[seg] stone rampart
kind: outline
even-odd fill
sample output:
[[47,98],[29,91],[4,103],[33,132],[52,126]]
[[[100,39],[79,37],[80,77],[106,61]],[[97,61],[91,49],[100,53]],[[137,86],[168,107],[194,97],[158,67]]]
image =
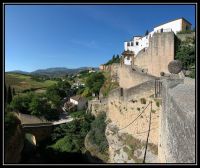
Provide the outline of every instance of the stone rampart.
[[162,88],[162,106],[163,110],[162,110],[160,118],[160,134],[159,155],[161,162],[172,163],[195,163],[195,81],[191,79],[185,78],[184,82],[183,84],[183,80],[163,80]]
[[145,50],[140,51],[137,55],[135,59],[134,64],[142,68],[150,74],[157,76],[160,76],[160,72],[163,72],[168,73],[168,65],[170,61],[174,60],[174,56],[175,50],[174,51],[175,46],[174,37],[175,37],[173,32],[167,32],[163,33],[154,33],[154,34],[150,39],[149,43],[149,47]]

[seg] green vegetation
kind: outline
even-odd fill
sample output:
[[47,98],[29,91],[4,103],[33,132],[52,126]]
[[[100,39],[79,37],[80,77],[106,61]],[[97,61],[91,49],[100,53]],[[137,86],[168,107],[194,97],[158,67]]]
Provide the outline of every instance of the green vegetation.
[[103,65],[109,65],[115,63],[120,63],[120,59],[119,55],[115,56],[114,54],[111,60],[110,60],[105,64]]
[[46,90],[46,88],[58,82],[50,80],[40,81],[35,80],[32,76],[28,75],[25,75],[13,73],[5,73],[5,82],[8,87],[9,85],[13,88],[15,88],[16,95],[18,93],[24,92],[22,91],[27,90],[25,91],[33,90],[42,89]]
[[125,146],[123,148],[124,152],[126,152],[128,156],[128,159],[132,159],[137,163],[142,163],[143,159],[138,159],[134,154],[135,150],[140,149],[142,149],[145,145],[145,143],[144,143],[130,135],[131,134],[123,133],[120,137],[120,138],[124,144]]
[[56,151],[65,152],[83,152],[85,151],[84,142],[85,137],[88,132],[89,132],[90,128],[90,125],[91,121],[95,118],[90,115],[91,114],[85,114],[85,113],[81,115],[82,119],[81,120],[77,119],[67,124],[63,124],[55,128],[51,137],[54,143],[47,148],[51,148]]
[[195,77],[195,69],[194,71],[195,67],[195,39],[193,38],[189,38],[189,37],[184,41],[182,41],[177,38],[176,41],[176,49],[175,58],[176,60],[180,60],[183,64],[183,68],[186,70],[191,70],[192,68],[192,72],[191,77]]
[[46,95],[47,99],[51,101],[51,106],[54,108],[59,108],[60,106],[61,101],[64,97],[69,96],[70,96],[74,93],[73,92],[71,89],[71,84],[70,86],[69,82],[65,81],[59,81],[58,83],[51,86],[47,88]]
[[82,110],[78,111],[70,112],[69,115],[74,118],[82,118],[86,112],[85,110]]
[[39,95],[33,92],[32,92],[22,95],[15,96],[11,103],[10,104],[12,110],[15,110],[25,114],[28,114],[38,116],[43,116],[48,120],[57,119],[59,114],[57,108],[52,108],[50,103],[44,94]]
[[145,98],[141,98],[141,100],[140,98],[141,104],[146,104],[146,99]]
[[104,75],[100,72],[94,72],[96,73],[91,73],[90,75],[87,79],[85,85],[86,83],[86,87],[88,87],[90,92],[90,93],[94,93],[98,95],[99,93],[99,91],[103,84],[105,80],[105,79]]
[[190,34],[196,30],[194,29],[192,30],[185,30],[177,32],[177,34]]
[[33,93],[27,93],[27,94],[15,96],[10,104],[10,105],[12,109],[20,112],[26,114],[30,114],[31,112],[29,110],[29,104],[30,104],[33,97]]
[[118,82],[112,82],[112,78],[111,77],[110,72],[103,72],[104,78],[105,76],[105,81],[100,90],[100,92],[104,95],[102,96],[107,97],[110,91],[118,87],[119,86]]
[[98,147],[98,151],[101,153],[107,153],[108,147],[108,142],[105,135],[106,123],[105,124],[106,115],[105,113],[101,113],[101,115],[100,113],[92,123],[91,126],[91,132],[90,130],[89,138],[90,142]]
[[7,95],[7,102],[9,105],[12,100],[12,94],[10,85],[9,84]]
[[147,29],[145,35],[146,37],[149,33],[149,31]]
[[159,107],[160,106],[160,102],[156,101],[156,106]]
[[15,114],[11,112],[7,112],[6,114],[5,112],[4,128],[5,134],[5,142],[7,142],[10,137],[13,136],[14,136],[14,132],[16,131],[17,127],[18,124],[19,126],[20,122],[20,121]]

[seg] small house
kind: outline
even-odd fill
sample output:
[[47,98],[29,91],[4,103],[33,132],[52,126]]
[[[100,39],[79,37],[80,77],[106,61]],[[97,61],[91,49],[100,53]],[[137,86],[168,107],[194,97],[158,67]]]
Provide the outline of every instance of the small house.
[[77,106],[77,110],[81,110],[85,108],[86,108],[86,106],[87,100],[83,97],[79,95],[75,95],[77,96],[70,97],[70,102]]

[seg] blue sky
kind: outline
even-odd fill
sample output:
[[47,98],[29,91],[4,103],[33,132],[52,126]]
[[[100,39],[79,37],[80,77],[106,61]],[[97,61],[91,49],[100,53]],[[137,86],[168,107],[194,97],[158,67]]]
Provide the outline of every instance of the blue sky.
[[97,67],[101,64],[107,62],[115,54],[121,54],[124,49],[123,46],[123,42],[130,39],[135,35],[144,35],[147,29],[151,32],[155,26],[177,18],[183,17],[192,23],[193,28],[195,25],[195,5],[5,5],[5,71],[18,70],[28,71],[29,72],[37,69],[41,69],[53,67],[59,67],[74,68],[86,66],[90,66]]

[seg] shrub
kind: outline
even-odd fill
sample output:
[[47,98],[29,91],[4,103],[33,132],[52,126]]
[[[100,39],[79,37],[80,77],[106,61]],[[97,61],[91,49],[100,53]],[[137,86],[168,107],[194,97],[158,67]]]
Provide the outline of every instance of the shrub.
[[101,113],[101,115],[100,113],[92,123],[91,126],[91,130],[89,138],[91,142],[92,143],[98,146],[98,150],[101,152],[105,152],[107,150],[108,146],[108,142],[105,135],[106,124],[105,121],[106,117],[105,113]]
[[156,106],[159,107],[160,105],[160,104],[157,100],[156,102]]
[[137,110],[140,111],[140,108],[138,107],[137,106]]
[[146,104],[146,99],[145,98],[141,98],[141,100],[140,98],[141,104]]
[[21,123],[19,119],[14,115],[15,114],[11,112],[7,112],[6,114],[5,112],[5,118],[4,125],[5,127],[4,126],[5,133],[5,137],[7,141],[9,137],[13,135],[17,127],[17,125]]

